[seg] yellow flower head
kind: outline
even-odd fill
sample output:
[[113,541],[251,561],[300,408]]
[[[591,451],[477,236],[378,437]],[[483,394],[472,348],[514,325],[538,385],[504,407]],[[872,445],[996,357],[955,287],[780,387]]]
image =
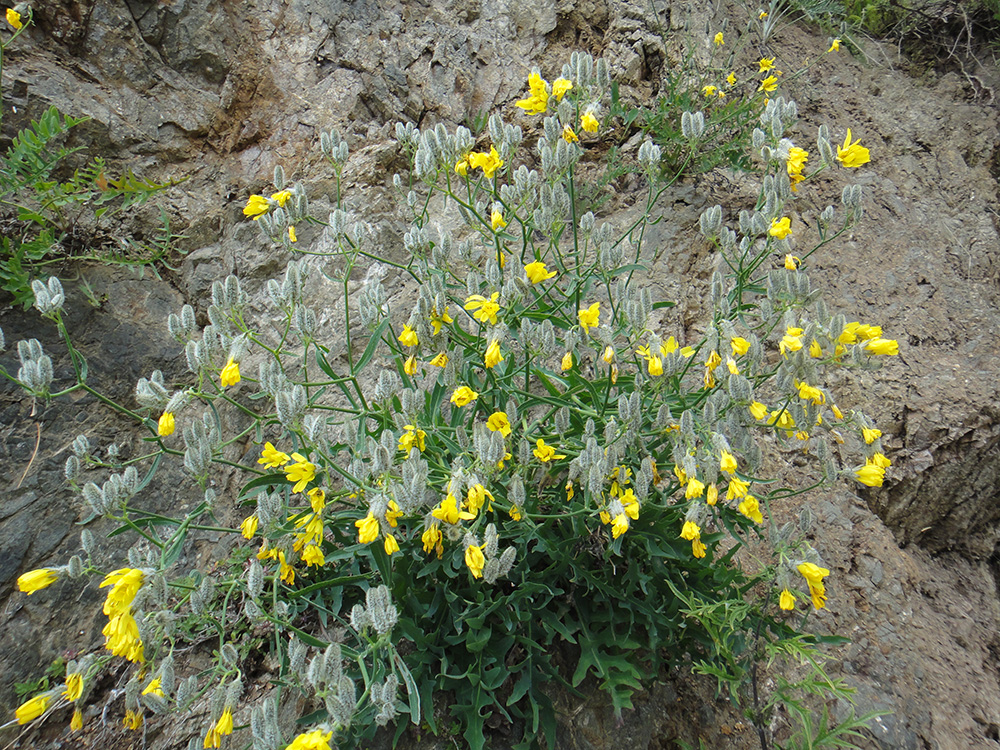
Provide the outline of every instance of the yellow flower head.
[[507,223],[504,218],[502,211],[494,209],[491,213],[491,227],[494,232],[507,226]]
[[882,432],[876,428],[862,428],[862,434],[865,441],[869,445],[882,436]]
[[316,472],[316,468],[314,464],[309,462],[307,458],[297,453],[292,453],[292,459],[297,462],[283,469],[287,480],[295,483],[293,487],[293,492],[302,492],[311,481],[315,478]]
[[370,511],[367,516],[354,522],[354,525],[359,529],[358,544],[369,544],[377,539],[379,535],[380,527],[379,522]]
[[840,38],[833,38],[831,45],[827,52],[839,51],[841,42]]
[[563,128],[562,133],[562,138],[568,143],[576,143],[580,140],[577,135],[573,129],[569,124],[565,124]]
[[578,310],[578,317],[579,323],[585,332],[589,333],[589,328],[599,326],[600,306],[600,302],[593,302],[588,308]]
[[384,551],[389,556],[400,550],[400,548],[397,541],[393,535],[389,533],[384,540]]
[[498,339],[492,339],[487,348],[484,358],[484,363],[486,368],[491,369],[504,360],[504,358],[501,352]]
[[724,46],[724,35],[721,31],[716,33],[713,39],[715,46]]
[[503,437],[510,436],[512,429],[507,414],[501,410],[493,413],[487,420],[487,427],[492,431],[501,433]]
[[43,568],[30,571],[21,575],[17,581],[18,587],[21,592],[29,594],[47,587],[53,583],[58,579],[58,571],[50,568]]
[[81,709],[76,709],[73,713],[71,718],[70,727],[71,731],[79,731],[83,726],[83,718]]
[[557,101],[561,101],[564,95],[574,87],[570,80],[560,77],[555,80],[552,85],[552,95]]
[[587,110],[581,117],[581,127],[585,132],[596,133],[599,129],[599,122],[591,110]]
[[288,190],[283,190],[271,195],[271,201],[277,203],[280,207],[284,207],[285,205],[292,196],[292,192]]
[[705,484],[696,478],[691,476],[688,480],[685,492],[686,499],[692,499],[700,497],[704,494]]
[[751,495],[747,495],[738,505],[737,510],[746,517],[757,524],[763,523],[763,517],[759,508],[759,504],[756,498]]
[[398,338],[398,339],[404,346],[413,347],[418,345],[419,341],[416,331],[406,324]]
[[898,343],[896,340],[892,340],[880,338],[869,340],[865,347],[866,351],[872,354],[879,355],[889,355],[894,356],[899,354]]
[[[270,203],[266,197],[254,194],[249,197],[247,205],[243,209],[244,216],[252,217],[255,221],[262,215],[268,212],[270,208]],[[8,21],[10,12],[8,10]]]
[[329,742],[333,735],[332,731],[324,732],[320,728],[309,732],[298,735],[284,750],[331,750]]
[[101,588],[112,586],[107,595],[103,610],[104,614],[111,616],[117,613],[127,611],[142,585],[146,574],[141,569],[121,568],[105,576],[100,585]]
[[732,474],[736,472],[738,465],[735,457],[730,452],[723,450],[720,457],[720,470],[728,474]]
[[540,261],[536,261],[526,265],[524,269],[527,277],[531,284],[536,284],[554,277],[557,275],[557,271],[548,271],[545,263]]
[[289,226],[288,231],[289,241],[292,243],[297,243],[297,238],[296,232],[294,226]]
[[536,442],[536,447],[533,451],[533,453],[542,463],[547,463],[553,460],[566,458],[566,455],[557,455],[554,448],[546,444],[543,438],[538,438]]
[[416,373],[418,368],[417,366],[418,364],[415,355],[410,355],[404,362],[403,368],[405,373],[409,376],[414,376]]
[[465,562],[474,578],[478,579],[482,577],[485,564],[485,557],[480,546],[470,545],[465,552]]
[[76,701],[81,697],[83,690],[84,682],[83,675],[78,673],[67,674],[65,689],[63,696],[69,701]]
[[868,149],[859,145],[861,140],[859,139],[851,143],[851,130],[848,129],[843,146],[838,146],[836,160],[841,162],[844,167],[852,168],[856,168],[870,162],[870,154]]
[[15,30],[19,30],[23,27],[23,23],[21,20],[21,14],[13,9],[7,9],[6,14],[6,20]]
[[400,437],[399,444],[399,449],[408,455],[413,447],[417,447],[419,451],[423,452],[426,447],[425,439],[426,435],[425,431],[418,429],[413,425],[404,425],[404,434]]
[[175,430],[175,418],[173,413],[169,412],[164,412],[160,417],[158,421],[157,432],[158,436],[170,436]]
[[689,520],[685,522],[681,532],[680,537],[690,541],[700,538],[700,527],[694,522]]
[[726,81],[730,86],[735,85],[737,79],[736,78],[735,72],[730,72],[726,79]]
[[731,350],[734,356],[741,356],[747,353],[750,347],[750,342],[741,337],[734,337],[731,341]]
[[768,408],[765,404],[755,401],[749,406],[749,410],[752,416],[757,420],[764,419],[768,413]]
[[715,95],[718,90],[716,86],[712,85],[707,85],[702,88],[703,95],[707,97],[711,97]]
[[465,299],[464,309],[468,311],[475,311],[473,317],[483,323],[489,322],[492,326],[497,324],[497,314],[501,308],[497,301],[499,298],[499,292],[494,292],[488,300],[484,297],[480,295],[471,295]]
[[427,527],[421,536],[424,552],[428,554],[435,550],[436,547],[442,543],[443,536],[438,523],[434,523]]
[[815,564],[810,562],[805,562],[798,565],[797,568],[801,575],[806,579],[814,605],[818,609],[824,608],[826,598],[823,578],[829,575],[830,571]]
[[259,521],[256,515],[250,515],[244,519],[240,526],[242,536],[249,541],[254,536],[258,527]]
[[477,399],[479,394],[467,386],[460,386],[453,391],[450,401],[457,406],[462,407]]
[[774,76],[767,76],[761,83],[757,91],[763,91],[769,93],[774,92],[778,86],[778,79]]
[[[549,96],[549,87],[547,82],[542,78],[538,72],[532,72],[529,76],[528,80],[530,96],[516,102],[516,106],[524,110],[529,114],[544,114],[547,110],[547,104]],[[567,89],[564,89],[557,99],[561,98]]]
[[239,365],[233,357],[229,357],[227,364],[222,370],[220,374],[220,382],[223,387],[233,386],[239,383],[241,379]]
[[467,177],[467,172],[470,166],[469,162],[467,157],[460,160],[462,161],[457,162],[454,169],[457,174],[463,177]]
[[445,352],[440,352],[428,363],[432,366],[443,368],[447,365],[449,358]]
[[794,610],[796,600],[793,594],[788,589],[784,589],[781,593],[779,603],[779,607],[783,610],[789,611]]
[[566,371],[572,368],[573,364],[573,356],[571,352],[566,352],[563,356],[561,362],[561,371]]
[[783,217],[780,219],[772,219],[768,234],[778,239],[783,239],[791,234],[790,221],[790,217]]
[[871,487],[882,487],[885,474],[885,469],[877,464],[867,464],[855,471],[857,480],[861,483]]
[[775,58],[763,58],[759,60],[759,72],[765,72],[770,70],[774,68],[775,64]]
[[486,178],[493,178],[496,170],[504,164],[495,147],[491,146],[490,152],[473,152],[469,154],[468,159],[469,165],[474,168],[481,168]]
[[784,261],[784,268],[787,270],[797,270],[802,260],[796,256],[790,254],[786,254]]
[[266,442],[260,458],[257,463],[263,465],[268,468],[278,468],[285,465],[290,461],[290,457],[286,454],[276,449],[271,442]]

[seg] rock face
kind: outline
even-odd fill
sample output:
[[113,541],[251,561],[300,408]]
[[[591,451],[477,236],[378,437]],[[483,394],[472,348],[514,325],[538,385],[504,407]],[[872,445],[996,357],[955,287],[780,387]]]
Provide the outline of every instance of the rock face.
[[[354,153],[345,173],[354,199],[372,221],[383,211],[388,243],[399,221],[385,209],[391,170],[399,158],[385,123],[460,124],[497,108],[512,118],[531,66],[554,72],[575,48],[605,56],[630,96],[655,94],[676,45],[669,28],[717,28],[723,17],[636,2],[457,0],[376,3],[321,0],[227,3],[210,0],[48,0],[35,6],[37,24],[4,56],[4,138],[49,106],[92,119],[75,136],[90,152],[157,179],[190,177],[168,197],[168,208],[185,227],[187,258],[172,284],[86,270],[109,302],[97,312],[77,301],[72,314],[96,377],[125,400],[138,378],[157,368],[179,371],[178,351],[165,332],[164,317],[186,301],[203,310],[210,282],[235,271],[252,286],[279,272],[288,258],[273,254],[239,212],[248,193],[264,189],[276,164],[308,184],[320,205],[333,186],[313,150],[320,130],[337,127]],[[996,116],[958,72],[907,77],[892,50],[874,47],[866,64],[843,53],[825,57],[787,87],[802,113],[798,139],[806,145],[821,122],[840,138],[848,127],[871,149],[872,163],[851,175],[866,186],[866,222],[819,258],[812,275],[836,311],[882,326],[901,343],[901,355],[877,374],[844,381],[841,401],[871,407],[893,462],[885,488],[813,498],[815,541],[832,570],[829,609],[818,616],[818,630],[849,635],[854,642],[837,655],[844,676],[859,687],[859,707],[892,710],[877,724],[872,747],[1000,747],[997,616],[1000,610],[994,566],[1000,530],[1000,413],[996,372],[1000,372],[1000,323]],[[32,406],[5,384],[0,391],[0,583],[5,602],[0,633],[0,702],[6,714],[15,701],[10,685],[37,673],[58,654],[100,644],[95,591],[72,598],[71,583],[48,599],[12,593],[17,574],[49,562],[63,563],[75,549],[81,511],[60,476],[70,441],[81,430],[139,449],[114,419],[98,417],[93,402]],[[701,207],[718,202],[733,216],[747,198],[737,189],[699,180],[682,185],[666,198],[654,283],[694,296],[705,289],[715,261],[696,243],[694,228]],[[616,747],[616,728],[588,706],[581,724],[567,711],[562,732],[573,747]],[[634,747],[651,747],[683,733],[670,705],[644,711]],[[790,26],[774,50],[790,69],[826,50],[826,39]],[[0,315],[8,342],[34,335],[55,348],[33,314],[6,309]],[[825,205],[840,201],[832,182],[817,181],[796,206],[808,227]],[[720,736],[709,709],[699,724],[713,747],[753,747],[751,733]],[[986,88],[1000,84],[1000,72],[993,68],[975,71]],[[679,306],[680,323],[696,327],[702,322]],[[673,702],[674,689],[652,693],[649,701]],[[154,503],[186,502],[164,492]],[[162,748],[187,741],[167,733]]]

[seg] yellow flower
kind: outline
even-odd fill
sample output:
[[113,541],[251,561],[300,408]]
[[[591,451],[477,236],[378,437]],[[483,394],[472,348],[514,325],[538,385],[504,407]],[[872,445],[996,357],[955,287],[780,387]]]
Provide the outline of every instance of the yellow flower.
[[573,364],[573,357],[571,352],[566,352],[563,356],[561,362],[561,370],[566,371],[572,368]]
[[613,346],[607,345],[601,357],[606,364],[610,364],[614,361],[615,351]]
[[685,494],[686,499],[694,499],[703,495],[705,486],[703,482],[694,477],[688,478]]
[[289,241],[292,243],[297,243],[297,238],[295,228],[294,226],[289,226],[288,231]]
[[787,351],[793,352],[798,351],[802,348],[803,344],[801,337],[803,329],[795,327],[789,327],[779,344],[780,353],[784,356]]
[[720,457],[720,470],[728,474],[732,474],[736,472],[738,465],[736,459],[730,452],[723,450]]
[[779,607],[783,610],[789,611],[794,610],[796,600],[793,594],[788,589],[784,589],[781,593],[779,603]]
[[724,37],[723,32],[720,31],[715,34],[713,41],[716,46],[720,46],[724,45]]
[[33,719],[36,719],[44,713],[52,699],[52,693],[44,693],[41,695],[37,695],[32,699],[21,704],[14,713],[17,718],[17,724],[26,724]]
[[789,217],[784,217],[780,219],[772,219],[768,234],[778,239],[783,239],[791,233]]
[[23,27],[23,23],[21,20],[21,14],[13,9],[6,9],[6,20],[15,30],[19,30]]
[[157,696],[164,697],[164,692],[161,685],[161,677],[156,677],[148,684],[141,694],[146,695],[152,694]]
[[469,154],[468,159],[470,166],[482,169],[486,178],[493,178],[495,171],[504,164],[495,147],[492,145],[489,153],[473,152]]
[[58,579],[58,571],[50,568],[43,568],[30,571],[20,576],[17,581],[19,591],[29,594],[47,587],[53,583]]
[[689,520],[685,522],[680,535],[681,538],[691,541],[700,537],[700,527],[694,522]]
[[[128,729],[135,731],[141,729],[143,722],[143,715],[141,711],[136,711],[128,709],[123,720],[123,725]],[[216,745],[213,747],[217,747],[220,745]]]
[[600,307],[600,302],[595,302],[585,309],[579,309],[578,314],[579,323],[588,334],[590,328],[599,326]]
[[626,532],[629,527],[629,520],[625,513],[620,513],[612,520],[612,534],[614,539],[616,539]]
[[280,207],[284,207],[287,202],[292,196],[291,191],[285,190],[280,191],[271,195],[271,200],[277,203]]
[[562,138],[568,143],[575,143],[579,141],[579,139],[575,132],[569,124],[565,124],[563,128],[562,133]]
[[731,500],[735,498],[741,498],[745,497],[750,486],[750,482],[742,480],[737,477],[732,477],[728,485],[726,500]]
[[492,504],[494,500],[493,496],[482,484],[477,484],[469,488],[467,496],[467,505],[470,513],[475,516],[486,503],[487,498],[490,501],[489,510],[492,510]]
[[730,373],[734,375],[739,374],[739,369],[737,364],[733,357],[728,357],[726,361],[727,367]]
[[533,453],[542,463],[547,463],[553,460],[566,458],[566,455],[557,455],[554,448],[546,444],[543,438],[538,438],[536,442],[536,447],[533,451]]
[[457,406],[462,407],[477,399],[479,394],[467,386],[461,386],[452,393],[450,401]]
[[761,10],[759,13],[759,17],[758,15],[759,20],[763,20],[768,17],[768,13],[765,11]]
[[268,468],[278,468],[285,465],[290,461],[290,457],[286,454],[280,451],[276,450],[271,442],[266,442],[260,458],[257,463],[263,465]]
[[108,624],[101,630],[106,639],[105,648],[110,651],[113,655],[122,657],[135,663],[142,663],[144,659],[142,642],[139,636],[138,625],[132,615],[125,610],[111,615]]
[[470,545],[465,552],[465,562],[474,578],[478,579],[482,577],[485,564],[485,557],[483,554],[481,546]]
[[884,469],[889,467],[891,464],[891,460],[886,457],[883,452],[875,452],[866,462],[880,467]]
[[307,567],[322,567],[325,563],[325,556],[321,548],[318,544],[312,543],[305,546],[301,554],[301,558]]
[[557,275],[557,271],[548,271],[545,263],[540,261],[536,261],[526,265],[524,268],[527,278],[532,284],[536,284],[554,277]]
[[552,85],[552,96],[559,102],[567,92],[573,88],[573,85],[571,81],[565,78],[560,77],[555,80]]
[[503,217],[503,213],[499,210],[493,210],[491,214],[491,227],[494,232],[507,226],[507,223]]
[[810,401],[817,406],[825,403],[825,396],[821,390],[805,383],[796,381],[795,385],[798,389],[799,397],[804,400]]
[[716,86],[712,85],[707,85],[702,88],[702,92],[706,97],[710,97],[715,95],[718,90]]
[[731,86],[735,84],[736,83],[736,79],[735,72],[730,72],[726,79],[727,83]]
[[286,466],[283,470],[286,475],[286,479],[290,482],[294,482],[293,492],[301,492],[315,477],[315,465],[307,460],[307,458],[297,453],[293,453],[292,458],[297,462],[290,466]]
[[229,357],[227,364],[222,370],[220,374],[220,382],[223,387],[227,387],[235,385],[239,383],[241,379],[239,366],[233,357]]
[[795,146],[791,146],[786,164],[786,170],[789,175],[799,174],[804,168],[805,163],[808,161],[808,152],[801,148]]
[[755,401],[750,404],[749,410],[751,414],[755,419],[760,420],[767,416],[768,408],[765,404]]
[[759,508],[759,504],[756,498],[751,495],[747,495],[738,505],[737,510],[746,517],[757,524],[763,523],[763,517]]
[[141,569],[121,568],[107,574],[100,584],[100,588],[112,586],[107,595],[103,610],[104,614],[109,615],[128,610],[144,581],[145,575]]
[[432,366],[443,368],[447,365],[449,358],[445,352],[440,352],[428,363]]
[[[542,114],[546,112],[549,95],[549,90],[548,83],[536,72],[532,72],[529,76],[528,80],[530,95],[526,99],[518,100],[515,105],[524,110],[529,114]],[[565,90],[561,91],[564,95]]]
[[391,556],[393,553],[398,552],[400,548],[397,541],[393,535],[389,533],[384,540],[384,550],[387,556]]
[[417,370],[417,362],[414,355],[410,355],[404,362],[404,371],[408,376],[412,376],[416,374]]
[[713,506],[717,505],[718,497],[718,490],[717,485],[713,483],[708,486],[706,494],[706,501],[708,505]]
[[588,110],[581,116],[581,127],[585,132],[596,133],[599,129],[599,122],[592,112]]
[[750,342],[741,337],[734,337],[730,343],[732,352],[734,356],[741,356],[747,353],[750,347]]
[[175,417],[173,413],[169,412],[164,412],[160,417],[158,421],[157,434],[160,436],[170,436],[175,430]]
[[81,709],[76,709],[73,713],[71,718],[70,727],[71,731],[78,731],[82,729],[83,723],[83,717]]
[[831,45],[827,52],[839,51],[841,42],[840,38],[833,38]]
[[516,521],[520,521],[522,517],[521,510],[515,505],[513,503],[508,511],[508,513],[512,520]]
[[647,368],[650,375],[656,377],[661,376],[663,373],[662,358],[654,355],[649,357],[647,360]]
[[[270,203],[266,197],[254,194],[249,197],[247,205],[243,209],[244,215],[251,217],[256,220],[270,209]],[[10,18],[10,11],[8,11],[8,22]]]
[[795,427],[795,421],[787,409],[782,408],[777,410],[772,411],[768,420],[768,424],[776,427],[780,429],[790,430]]
[[406,324],[398,338],[398,339],[404,346],[413,347],[418,345],[419,341],[416,331]]
[[501,410],[492,414],[488,419],[486,424],[489,430],[496,432],[499,431],[503,437],[510,436],[512,429],[507,414]]
[[865,441],[869,445],[882,436],[882,432],[875,428],[862,428],[862,434]]
[[421,537],[425,553],[429,554],[442,542],[443,536],[438,524],[434,523],[427,527]]
[[455,164],[455,172],[459,175],[465,177],[467,176],[467,172],[470,165],[467,157],[463,159]]
[[701,542],[700,537],[692,540],[692,553],[694,557],[700,559],[705,557],[707,548],[705,544]]
[[459,510],[458,503],[458,499],[453,495],[448,495],[435,509],[431,511],[431,515],[437,519],[453,526],[460,521],[471,521],[475,516],[468,512],[463,510]]
[[258,527],[259,521],[258,517],[255,515],[250,515],[244,519],[240,526],[242,536],[249,541],[254,536]]
[[768,93],[774,92],[777,88],[778,80],[775,76],[767,76],[761,83],[757,91],[764,91]]
[[887,355],[894,356],[899,354],[898,341],[880,338],[870,340],[864,347],[869,352],[876,355]]
[[309,732],[298,735],[284,750],[331,750],[329,742],[333,734],[332,730],[324,733],[320,728]]
[[883,484],[885,472],[884,468],[875,464],[867,464],[855,471],[857,480],[863,484],[872,487],[881,487]]
[[852,168],[856,168],[870,162],[870,154],[868,149],[859,145],[860,139],[851,144],[851,130],[848,129],[843,146],[838,146],[836,160],[841,162],[844,167]]
[[84,682],[82,673],[72,673],[67,676],[65,688],[63,695],[66,699],[72,702],[77,700],[82,696]]
[[813,339],[810,345],[809,349],[809,353],[811,357],[816,358],[822,358],[822,348],[817,340]]
[[367,516],[354,522],[354,524],[359,530],[358,542],[361,544],[368,544],[374,541],[378,538],[380,527],[379,522],[370,511]]
[[765,72],[770,70],[774,68],[775,62],[775,58],[763,58],[759,60],[759,72]]
[[488,346],[484,358],[484,363],[486,368],[493,368],[502,361],[504,361],[500,348],[498,339],[493,339]]
[[425,431],[418,429],[413,425],[404,425],[405,433],[400,437],[398,449],[408,454],[415,445],[422,453],[426,448],[425,439],[426,435]]
[[830,574],[829,570],[809,562],[805,562],[798,565],[797,568],[801,575],[806,579],[814,605],[818,609],[824,608],[826,598],[823,578]]
[[475,311],[473,317],[483,323],[489,322],[492,326],[497,324],[497,317],[500,307],[497,301],[499,298],[499,292],[493,292],[489,300],[480,295],[471,295],[465,299],[464,309],[468,311]]

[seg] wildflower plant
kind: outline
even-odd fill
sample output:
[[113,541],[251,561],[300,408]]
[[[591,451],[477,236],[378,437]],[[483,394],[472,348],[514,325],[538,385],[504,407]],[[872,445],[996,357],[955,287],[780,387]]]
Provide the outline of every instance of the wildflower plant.
[[[759,199],[728,222],[718,205],[701,216],[700,233],[720,254],[724,269],[713,276],[701,336],[661,327],[658,312],[672,306],[639,282],[651,269],[643,238],[664,178],[661,146],[643,143],[636,163],[650,182],[646,211],[630,225],[601,221],[579,201],[578,163],[605,129],[611,85],[605,62],[576,53],[551,82],[533,70],[517,125],[493,114],[480,142],[466,129],[398,127],[395,134],[411,168],[393,179],[409,224],[401,260],[340,194],[340,172],[350,153],[336,133],[323,134],[319,147],[337,175],[337,202],[325,220],[311,215],[306,185],[288,185],[280,168],[273,187],[249,198],[245,213],[273,243],[333,261],[344,292],[341,325],[322,327],[308,290],[313,264],[298,259],[266,287],[271,313],[256,320],[238,278],[216,281],[204,329],[188,305],[169,318],[168,329],[185,348],[189,378],[172,385],[157,371],[138,382],[135,407],[115,406],[141,421],[153,453],[110,476],[93,460],[87,438],[78,438],[65,472],[95,516],[109,517],[138,538],[126,568],[98,571],[90,532],[68,566],[24,573],[18,584],[29,595],[65,576],[99,576],[107,589],[105,649],[66,669],[83,679],[18,709],[25,722],[85,695],[96,674],[123,660],[134,663],[125,693],[126,725],[136,729],[147,712],[187,711],[197,698],[210,704],[203,747],[224,747],[240,731],[260,750],[350,747],[392,723],[399,738],[407,721],[443,731],[434,696],[444,694],[469,746],[482,748],[490,716],[523,726],[523,747],[555,743],[554,687],[577,691],[590,678],[605,691],[619,718],[645,680],[694,660],[745,698],[746,664],[791,641],[804,653],[815,646],[788,613],[825,607],[831,580],[817,550],[771,520],[771,504],[832,481],[880,485],[888,464],[877,431],[861,410],[839,406],[827,375],[835,369],[870,369],[898,347],[876,327],[830,312],[806,272],[812,254],[855,225],[864,211],[860,188],[844,186],[842,207],[823,210],[815,233],[782,221],[795,197],[791,175],[807,161],[784,136],[796,120],[795,104],[778,96],[757,111],[749,164],[759,171]],[[141,509],[141,490],[166,456],[180,461],[205,498],[181,519]],[[227,531],[247,562],[190,577],[173,569],[192,533]],[[89,387],[83,366],[74,385],[57,384],[38,342],[19,342],[23,371],[3,374],[40,399]],[[269,651],[280,671],[265,701],[251,708],[240,705],[250,644]],[[764,455],[795,449],[811,454],[816,469],[809,481],[789,487],[764,471]],[[196,672],[183,665],[178,613],[189,614],[187,638],[218,637],[212,668]],[[820,129],[810,173],[860,166],[858,150],[838,163],[826,129]],[[298,697],[312,703],[305,730],[291,736],[278,725],[278,705]],[[389,275],[414,292],[409,309],[387,304]],[[259,446],[249,461],[230,462],[225,447],[249,438]],[[38,307],[63,330],[58,291]],[[242,509],[230,529],[215,518],[221,505]],[[218,494],[223,475],[242,478],[239,492]],[[321,230],[309,245],[293,239],[304,224]],[[762,558],[753,575],[739,566],[746,553]],[[749,708],[761,728],[771,720],[762,703]]]

